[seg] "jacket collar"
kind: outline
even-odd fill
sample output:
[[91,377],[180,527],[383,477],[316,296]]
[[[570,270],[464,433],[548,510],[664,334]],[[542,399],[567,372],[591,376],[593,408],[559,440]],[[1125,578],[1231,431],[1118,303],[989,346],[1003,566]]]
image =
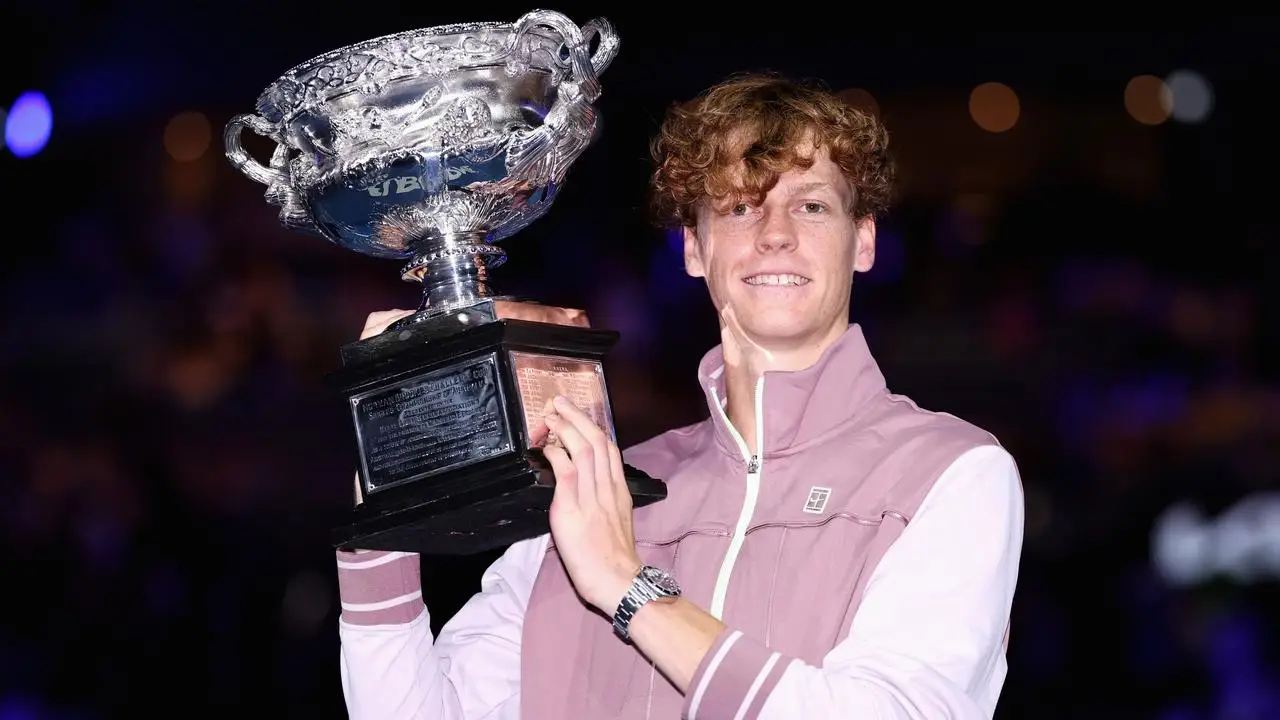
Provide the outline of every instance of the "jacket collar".
[[[886,392],[885,379],[871,354],[860,326],[853,323],[809,368],[796,371],[767,371],[757,384],[756,412],[758,430],[761,434],[763,455],[767,457],[798,450],[823,438],[835,430],[855,420],[873,398]],[[699,366],[698,377],[707,399],[717,439],[726,450],[736,456],[741,454],[741,448],[727,420],[725,369],[722,345],[717,345],[705,354]]]

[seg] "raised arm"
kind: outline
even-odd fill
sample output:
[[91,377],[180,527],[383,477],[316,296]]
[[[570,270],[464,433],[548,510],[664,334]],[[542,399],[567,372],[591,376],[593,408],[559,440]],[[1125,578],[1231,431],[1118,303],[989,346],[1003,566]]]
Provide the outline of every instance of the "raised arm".
[[342,611],[339,623],[341,679],[349,715],[353,720],[429,719],[436,720],[517,719],[519,710],[520,650],[524,614],[536,574],[546,550],[547,537],[517,543],[484,572],[480,589],[434,638],[422,596],[418,555],[386,552],[338,553],[338,572]]

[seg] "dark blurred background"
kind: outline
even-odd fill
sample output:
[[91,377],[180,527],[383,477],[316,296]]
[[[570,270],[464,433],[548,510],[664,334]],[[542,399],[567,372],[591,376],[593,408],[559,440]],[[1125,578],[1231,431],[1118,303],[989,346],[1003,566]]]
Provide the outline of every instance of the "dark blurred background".
[[[719,337],[703,288],[683,275],[675,240],[650,226],[644,210],[648,143],[666,107],[737,71],[769,69],[822,79],[887,120],[903,171],[898,203],[881,225],[877,267],[855,283],[854,308],[893,390],[991,429],[1019,459],[1027,492],[1026,540],[1001,718],[1244,720],[1280,717],[1280,530],[1277,246],[1275,97],[1280,68],[1274,19],[1198,20],[1185,32],[912,32],[915,22],[860,22],[835,8],[726,6],[725,11],[573,3],[554,6],[581,23],[603,13],[617,25],[623,50],[602,78],[602,137],[576,164],[552,212],[507,243],[511,261],[496,273],[499,288],[588,309],[593,322],[624,333],[608,368],[622,438],[627,444],[704,416],[695,363]],[[372,311],[416,304],[417,287],[398,280],[399,262],[369,259],[282,229],[260,186],[235,172],[222,155],[221,128],[285,69],[322,51],[387,32],[451,22],[516,19],[530,5],[391,3],[232,6],[199,1],[137,4],[9,3],[0,15],[3,223],[3,384],[0,388],[0,499],[5,547],[0,635],[0,720],[127,717],[154,710],[191,716],[345,717],[338,679],[334,566],[326,530],[350,504],[355,445],[340,401],[320,381]],[[486,557],[423,560],[426,594],[438,628],[475,588]]]

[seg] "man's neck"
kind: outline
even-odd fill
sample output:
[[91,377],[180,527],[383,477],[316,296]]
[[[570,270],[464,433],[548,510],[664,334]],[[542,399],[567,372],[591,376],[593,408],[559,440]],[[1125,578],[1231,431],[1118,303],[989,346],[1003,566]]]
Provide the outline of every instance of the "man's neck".
[[799,371],[811,367],[822,355],[846,330],[847,326],[836,327],[823,341],[791,349],[772,349],[768,353],[756,352],[744,352],[737,363],[725,363],[726,416],[741,437],[750,455],[754,457],[763,451],[759,441],[756,411],[756,392],[760,379],[765,371]]
[[741,368],[726,368],[725,389],[727,394],[726,413],[731,424],[741,436],[749,454],[753,456],[759,453],[755,412],[755,392],[760,373],[753,373]]

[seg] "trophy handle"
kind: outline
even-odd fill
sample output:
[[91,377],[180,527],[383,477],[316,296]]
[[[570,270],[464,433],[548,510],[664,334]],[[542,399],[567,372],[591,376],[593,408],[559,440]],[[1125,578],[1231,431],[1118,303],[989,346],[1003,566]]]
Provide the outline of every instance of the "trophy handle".
[[[526,34],[537,27],[544,27],[560,34],[570,67],[568,76],[562,82],[571,88],[569,102],[593,102],[600,96],[600,87],[598,79],[617,54],[619,43],[618,37],[610,22],[603,18],[596,18],[586,23],[580,28],[562,13],[549,10],[534,10],[524,15],[514,24],[513,45],[517,52],[523,52],[522,41]],[[593,38],[598,38],[599,44],[593,56],[589,51],[590,43]],[[558,99],[553,108],[560,103]]]
[[224,140],[227,156],[233,166],[251,179],[261,184],[270,186],[285,183],[286,179],[281,171],[264,166],[258,162],[244,150],[241,140],[242,133],[246,129],[276,142],[278,155],[283,146],[279,143],[277,130],[272,124],[260,116],[249,114],[241,114],[231,118],[224,131]]
[[[287,166],[289,159],[289,146],[281,142],[279,133],[275,126],[260,116],[249,114],[241,114],[231,118],[224,131],[224,141],[227,157],[233,166],[252,180],[267,186],[266,197],[268,202],[281,208],[279,216],[285,227],[305,232],[318,233],[317,227],[291,184]],[[245,151],[240,140],[245,129],[275,142],[276,146],[272,156],[270,167],[262,165]]]
[[[561,83],[557,97],[540,127],[512,136],[510,155],[511,160],[510,173],[515,178],[560,180],[569,166],[592,140],[597,119],[591,105],[601,94],[598,77],[610,64],[618,52],[619,39],[610,22],[603,18],[596,18],[579,27],[563,14],[548,10],[534,10],[521,17],[514,25],[512,52],[517,56],[528,52],[522,41],[525,35],[536,27],[546,27],[559,34],[563,42],[563,51],[568,53],[569,72]],[[598,38],[599,43],[594,54],[589,53],[591,40]]]
[[591,66],[595,76],[602,74],[610,64],[617,54],[619,46],[619,39],[612,25],[604,18],[595,18],[584,25],[582,29],[582,47],[584,54],[588,48],[593,37],[598,37],[599,44],[594,55],[590,57]]

